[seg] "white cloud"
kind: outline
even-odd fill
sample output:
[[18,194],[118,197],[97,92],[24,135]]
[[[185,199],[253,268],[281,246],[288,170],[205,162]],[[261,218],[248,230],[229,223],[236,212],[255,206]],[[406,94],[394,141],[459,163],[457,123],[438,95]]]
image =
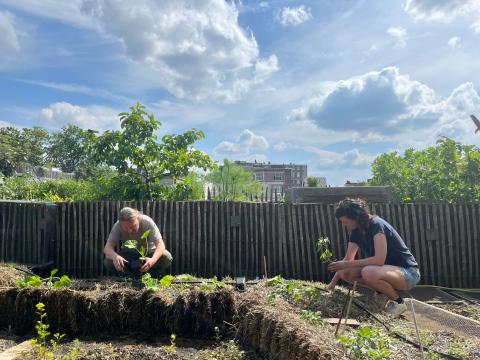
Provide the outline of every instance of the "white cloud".
[[8,122],[4,121],[0,121],[0,128],[3,127],[13,127],[16,126]]
[[291,144],[281,141],[273,145],[274,150],[279,151],[284,151],[291,147]]
[[263,160],[263,154],[261,159],[258,154],[254,154],[254,152],[266,150],[269,146],[268,142],[263,136],[254,134],[253,132],[248,129],[242,130],[242,132],[234,142],[227,141],[223,141],[214,148],[213,153],[218,156],[224,156],[237,159],[249,159],[253,156],[258,160]]
[[65,23],[71,24],[78,27],[95,28],[95,22],[90,18],[81,13],[80,8],[83,0],[71,0],[67,1],[49,0],[23,0],[19,1],[15,0],[0,0],[0,3],[9,7],[15,9],[38,16],[56,20]]
[[407,35],[407,31],[405,28],[399,27],[392,27],[387,30],[388,34],[393,37],[396,41],[396,47],[403,47],[406,45]]
[[352,130],[364,133],[372,132],[377,133],[396,131],[402,128],[422,125],[407,121],[414,116],[418,118],[435,102],[436,96],[433,90],[418,82],[410,80],[408,76],[400,74],[398,68],[388,67],[378,71],[373,71],[354,78],[339,81],[326,92],[308,99],[303,106],[293,110],[290,115],[290,120],[311,120],[321,127],[337,131],[347,131]]
[[459,16],[474,14],[480,10],[480,0],[406,0],[405,11],[410,15],[417,20],[436,21],[448,22]]
[[297,26],[311,19],[312,15],[310,9],[303,5],[298,7],[293,8],[287,7],[282,8],[277,15],[277,20],[284,26]]
[[448,40],[448,44],[451,48],[456,49],[454,48],[459,48],[461,45],[461,39],[459,37],[455,36],[453,37],[452,37]]
[[475,33],[480,34],[480,20],[478,20],[472,24],[471,27],[471,28]]
[[124,102],[131,105],[135,103],[135,100],[124,96],[113,93],[107,90],[85,86],[84,85],[65,83],[56,83],[44,81],[40,81],[23,79],[17,79],[17,81],[33,85],[45,87],[54,89],[66,92],[78,93],[96,97],[103,98],[111,100]]
[[[300,143],[311,144],[311,137],[308,133],[316,135],[323,145],[346,141],[345,136],[351,141],[366,143],[385,141],[412,146],[425,146],[434,142],[437,136],[444,135],[468,143],[476,142],[472,134],[469,113],[480,113],[480,98],[472,83],[461,84],[448,98],[442,98],[427,86],[400,73],[397,68],[391,67],[377,71],[373,71],[357,77],[339,81],[327,91],[306,100],[303,105],[293,110],[289,117],[291,134],[293,124],[306,130],[296,130],[295,134],[304,133],[304,139],[296,137]],[[291,141],[287,135],[275,141]],[[323,138],[319,137],[323,131]]]
[[118,117],[118,112],[110,108],[99,106],[82,107],[65,102],[58,102],[50,105],[46,108],[40,109],[40,118],[46,121],[48,124],[60,127],[66,124],[73,124],[85,129],[101,130],[112,129],[118,129],[120,124]]
[[12,53],[18,53],[20,50],[20,44],[18,35],[16,29],[14,17],[9,12],[0,12],[0,60],[3,58],[12,56]]
[[[127,59],[150,70],[157,81],[157,85],[165,88],[177,97],[201,99],[211,96],[234,102],[255,84],[264,80],[267,75],[278,70],[278,59],[273,55],[267,60],[260,58],[258,45],[253,35],[244,30],[238,23],[238,11],[235,4],[221,0],[189,1],[185,0],[171,1],[137,1],[133,3],[128,1],[100,0],[85,0],[82,7],[83,13],[95,19],[106,35],[118,39],[123,46]],[[258,71],[262,71],[262,77],[258,77]]]
[[336,152],[324,150],[314,146],[307,146],[302,149],[308,152],[316,154],[318,156],[316,160],[318,166],[322,168],[323,167],[344,167],[342,166],[351,167],[365,167],[371,165],[376,156],[377,155],[368,155],[361,153],[358,149],[354,148],[350,150],[343,152]]

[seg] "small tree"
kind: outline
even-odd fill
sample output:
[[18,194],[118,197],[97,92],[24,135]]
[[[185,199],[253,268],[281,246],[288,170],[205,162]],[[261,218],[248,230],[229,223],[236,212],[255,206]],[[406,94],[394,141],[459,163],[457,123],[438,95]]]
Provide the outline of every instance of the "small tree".
[[318,187],[320,183],[319,179],[315,177],[308,177],[307,179],[307,183],[308,187]]
[[84,130],[72,124],[68,124],[62,128],[59,132],[53,133],[50,137],[47,148],[47,160],[54,166],[59,168],[64,172],[75,172],[77,178],[96,178],[102,170],[102,164],[98,164],[93,158],[93,147],[96,137],[96,131],[90,130]]
[[45,145],[48,140],[49,136],[48,132],[41,127],[25,128],[21,130],[13,127],[0,127],[0,171],[6,176],[11,176],[23,166],[27,165],[34,166],[41,166],[45,165]]
[[219,193],[216,198],[222,201],[243,200],[247,200],[247,195],[251,195],[256,196],[261,194],[262,190],[262,186],[260,182],[253,179],[254,174],[245,170],[242,166],[235,164],[225,158],[224,164],[214,171],[207,175],[206,179],[219,189]]
[[[121,131],[106,131],[95,140],[95,156],[98,162],[102,162],[117,169],[118,173],[114,178],[104,180],[109,181],[112,189],[116,189],[121,198],[152,199],[179,196],[183,198],[188,191],[187,186],[182,180],[188,175],[190,169],[194,167],[206,170],[214,166],[213,160],[207,155],[200,151],[193,148],[195,142],[206,136],[202,131],[194,129],[179,135],[164,135],[161,143],[157,141],[156,131],[160,128],[161,124],[153,115],[146,112],[143,105],[137,103],[130,111],[119,114],[121,125]],[[162,184],[161,179],[171,178],[175,185],[174,191]]]

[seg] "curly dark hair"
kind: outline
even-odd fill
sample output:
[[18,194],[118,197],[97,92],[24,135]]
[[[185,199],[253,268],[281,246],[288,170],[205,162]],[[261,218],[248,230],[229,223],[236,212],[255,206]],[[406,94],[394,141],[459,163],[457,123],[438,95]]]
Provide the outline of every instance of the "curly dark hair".
[[370,222],[370,217],[371,213],[367,203],[365,200],[358,198],[346,198],[338,203],[335,212],[335,217],[339,219],[344,216],[352,220],[357,221],[359,225],[360,231],[362,235],[366,236]]

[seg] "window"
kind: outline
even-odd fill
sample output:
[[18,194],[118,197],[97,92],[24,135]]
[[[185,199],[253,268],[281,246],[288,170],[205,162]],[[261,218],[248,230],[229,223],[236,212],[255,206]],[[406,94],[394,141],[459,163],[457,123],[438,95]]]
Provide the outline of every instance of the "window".
[[263,181],[264,179],[264,174],[262,173],[255,173],[255,180]]
[[283,173],[274,173],[273,176],[273,180],[276,181],[283,181],[284,179]]

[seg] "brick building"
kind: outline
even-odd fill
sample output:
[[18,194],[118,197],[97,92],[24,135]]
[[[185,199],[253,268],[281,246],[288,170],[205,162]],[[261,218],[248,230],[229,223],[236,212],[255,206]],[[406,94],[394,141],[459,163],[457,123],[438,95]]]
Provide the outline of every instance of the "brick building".
[[235,164],[242,166],[246,170],[254,173],[255,180],[262,182],[263,188],[273,192],[276,190],[278,192],[283,192],[287,189],[293,187],[301,187],[306,186],[307,170],[307,165],[289,164],[276,164],[255,162],[235,161]]

